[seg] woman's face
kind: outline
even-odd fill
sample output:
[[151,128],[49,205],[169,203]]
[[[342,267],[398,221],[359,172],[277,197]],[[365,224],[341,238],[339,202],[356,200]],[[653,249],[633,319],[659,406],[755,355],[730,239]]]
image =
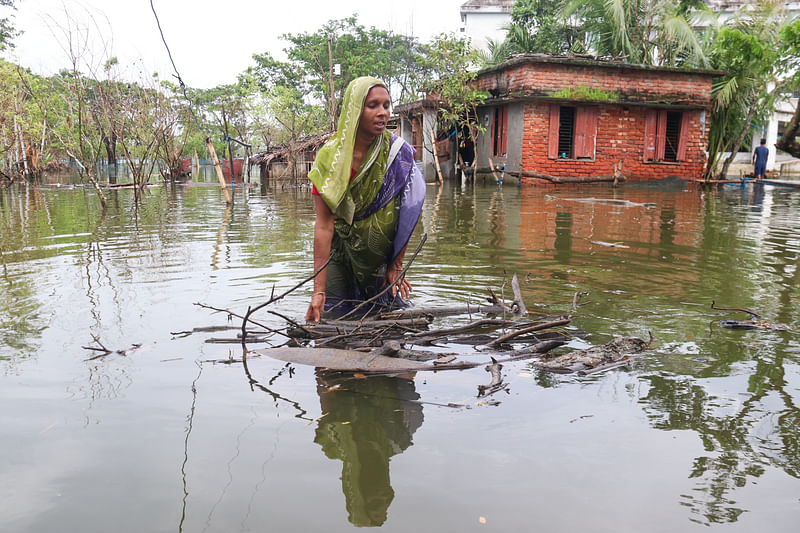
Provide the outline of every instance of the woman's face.
[[380,134],[385,130],[390,114],[391,101],[387,89],[381,86],[375,86],[370,89],[366,96],[358,128],[359,132],[370,137],[374,137]]

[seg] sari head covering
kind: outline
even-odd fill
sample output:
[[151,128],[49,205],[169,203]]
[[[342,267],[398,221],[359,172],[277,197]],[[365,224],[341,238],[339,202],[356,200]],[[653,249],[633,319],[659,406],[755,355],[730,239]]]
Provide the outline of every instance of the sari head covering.
[[[365,76],[354,79],[346,89],[336,132],[320,150],[310,171],[308,177],[333,213],[350,224],[356,211],[355,201],[350,190],[351,180],[354,185],[367,175],[382,179],[368,181],[381,183],[385,171],[388,158],[390,134],[386,131],[377,136],[352,180],[351,169],[356,136],[366,96],[371,88],[378,86],[386,88],[386,84],[373,77]],[[376,193],[377,189],[366,193]]]

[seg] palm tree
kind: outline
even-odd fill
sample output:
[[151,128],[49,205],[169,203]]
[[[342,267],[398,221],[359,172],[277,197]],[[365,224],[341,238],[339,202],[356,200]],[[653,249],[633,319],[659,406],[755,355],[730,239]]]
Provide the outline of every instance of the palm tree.
[[[718,32],[712,53],[713,66],[726,72],[712,87],[712,98],[713,104],[709,134],[709,162],[706,177],[724,177],[748,134],[773,109],[775,100],[786,82],[782,77],[783,57],[781,43],[781,28],[785,25],[787,13],[780,2],[766,1],[759,4],[742,8],[732,20]],[[717,166],[724,152],[731,152],[718,171]]]
[[708,62],[702,43],[693,27],[693,23],[700,8],[694,6],[694,2],[647,0],[570,0],[562,15],[578,21],[586,37],[585,47],[598,55],[618,58],[630,63],[659,66],[706,66]]

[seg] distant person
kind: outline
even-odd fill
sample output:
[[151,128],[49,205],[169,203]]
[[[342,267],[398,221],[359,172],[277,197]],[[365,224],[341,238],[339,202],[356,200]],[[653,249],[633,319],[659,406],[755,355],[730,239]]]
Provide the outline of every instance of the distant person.
[[759,145],[754,151],[753,158],[752,158],[754,166],[754,173],[756,180],[763,180],[765,176],[767,161],[769,153],[769,149],[766,146],[766,139],[762,138]]
[[324,312],[340,316],[358,304],[375,296],[388,284],[397,283],[375,303],[380,308],[402,307],[412,288],[403,275],[403,260],[410,237],[419,220],[425,193],[425,180],[415,164],[413,147],[387,130],[391,104],[386,84],[372,77],[359,77],[347,86],[336,133],[319,151],[308,177],[313,184],[316,214],[314,232],[314,268],[317,272],[331,255],[330,264],[314,278],[314,291],[305,320],[319,321]]
[[463,146],[459,147],[459,154],[461,157],[465,168],[471,167],[474,160],[474,144],[472,140],[468,138],[463,142]]

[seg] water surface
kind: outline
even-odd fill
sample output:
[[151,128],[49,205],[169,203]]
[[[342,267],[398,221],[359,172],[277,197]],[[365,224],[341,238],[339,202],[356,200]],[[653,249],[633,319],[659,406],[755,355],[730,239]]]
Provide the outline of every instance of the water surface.
[[[587,377],[536,372],[524,360],[503,367],[510,391],[479,399],[476,386],[490,382],[485,369],[367,380],[332,376],[262,357],[226,365],[225,359],[242,359],[242,346],[206,343],[212,337],[232,337],[236,332],[190,332],[195,327],[241,323],[195,303],[241,312],[294,285],[312,272],[313,208],[308,190],[291,186],[238,189],[228,210],[218,189],[206,186],[152,187],[138,207],[130,190],[112,191],[105,212],[88,187],[18,186],[0,192],[0,403],[3,409],[0,508],[1,531],[348,531],[359,525],[391,531],[705,531],[710,527],[727,531],[795,531],[800,511],[800,344],[795,330],[736,331],[718,327],[720,319],[748,319],[745,313],[714,311],[710,305],[754,309],[767,321],[798,329],[799,193],[767,186],[708,190],[688,187],[558,188],[447,185],[430,187],[413,249],[424,231],[429,238],[409,272],[416,306],[431,306],[482,301],[491,289],[510,298],[509,276],[518,274],[527,306],[536,313],[573,313],[572,332],[585,332],[584,343],[603,344],[615,335],[654,336],[654,344],[629,368]],[[312,288],[304,286],[270,308],[300,321]],[[284,321],[263,311],[256,319],[273,327]],[[95,358],[97,344],[122,352]],[[589,292],[573,312],[574,293]]]

